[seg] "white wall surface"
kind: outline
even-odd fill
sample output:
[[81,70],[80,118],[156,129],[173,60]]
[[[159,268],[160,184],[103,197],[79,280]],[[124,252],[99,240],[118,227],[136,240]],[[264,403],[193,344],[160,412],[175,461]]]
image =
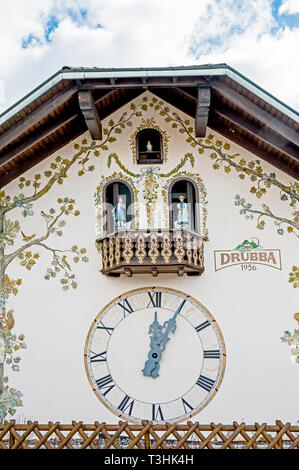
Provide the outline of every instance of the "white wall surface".
[[[57,206],[57,197],[75,197],[81,216],[68,218],[63,237],[59,238],[54,234],[48,241],[49,246],[67,248],[75,244],[87,248],[89,262],[74,265],[79,285],[76,290],[62,291],[58,280],[44,281],[44,275],[51,261],[50,253],[38,249],[41,258],[30,272],[21,268],[16,261],[9,267],[8,274],[12,278],[22,277],[23,282],[16,297],[11,295],[8,306],[15,311],[15,333],[24,333],[28,348],[22,352],[21,371],[10,374],[10,385],[23,391],[23,407],[18,410],[17,420],[30,420],[68,422],[72,420],[117,422],[117,417],[104,407],[97,398],[89,385],[84,366],[84,347],[89,327],[100,310],[115,297],[131,289],[154,285],[174,288],[193,296],[209,310],[220,326],[227,350],[227,361],[224,379],[219,391],[207,407],[193,419],[203,423],[214,422],[230,423],[234,420],[250,422],[272,422],[276,419],[295,423],[298,419],[299,366],[290,363],[288,346],[279,341],[283,331],[295,327],[293,315],[298,309],[298,292],[288,282],[288,274],[298,257],[298,239],[292,234],[278,235],[272,221],[268,219],[264,231],[257,230],[255,220],[246,220],[234,205],[234,194],[241,194],[258,209],[263,202],[275,213],[286,216],[290,213],[287,203],[281,203],[278,190],[272,187],[260,201],[250,193],[251,182],[247,179],[241,181],[234,170],[228,175],[221,169],[216,171],[212,167],[213,162],[206,154],[200,155],[185,141],[185,137],[163,120],[159,113],[149,109],[143,117],[154,117],[159,125],[170,137],[167,163],[163,166],[163,173],[177,165],[186,152],[194,152],[196,160],[194,169],[188,162],[184,169],[199,173],[207,187],[208,213],[207,225],[210,239],[204,244],[205,272],[199,277],[179,277],[173,274],[159,275],[157,279],[149,275],[136,275],[132,277],[108,278],[100,273],[100,256],[95,247],[96,213],[93,194],[102,174],[107,175],[119,170],[115,162],[107,169],[107,155],[112,151],[117,153],[127,168],[139,173],[141,167],[133,164],[128,139],[140,123],[141,118],[132,120],[133,128],[127,128],[100,158],[93,158],[96,170],[81,177],[77,176],[78,167],[73,167],[63,185],[56,184],[52,190],[34,204],[34,216],[24,219],[17,208],[9,217],[19,220],[24,233],[41,235],[44,231],[44,222],[39,212]],[[258,237],[264,248],[280,248],[282,257],[282,271],[258,265],[256,271],[242,271],[239,265],[215,272],[213,251],[221,249],[228,250],[253,237]],[[37,165],[25,174],[26,178],[47,170],[57,154],[68,157],[74,154],[73,141],[58,152]],[[287,184],[291,181],[289,176],[261,161],[264,171],[276,173],[278,179]],[[232,153],[239,153],[244,159],[257,159],[254,155],[232,143]],[[5,189],[9,195],[19,194],[18,181],[13,181]],[[128,106],[121,109],[104,121],[104,127],[112,117],[115,121]],[[87,131],[78,141],[90,137]],[[224,140],[221,136],[211,131],[217,138]]]

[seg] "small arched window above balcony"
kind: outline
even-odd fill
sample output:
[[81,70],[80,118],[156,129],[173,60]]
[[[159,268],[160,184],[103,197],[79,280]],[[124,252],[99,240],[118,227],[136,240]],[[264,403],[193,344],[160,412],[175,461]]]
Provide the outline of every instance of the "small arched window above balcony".
[[176,180],[170,185],[169,192],[169,224],[171,229],[183,229],[190,230],[197,233],[200,233],[199,215],[199,204],[198,189],[195,183],[191,180],[186,178],[187,179],[180,179]]
[[117,180],[107,183],[103,189],[103,200],[104,204],[103,211],[104,235],[106,236],[112,233],[119,231],[133,229],[135,228],[134,217],[134,205],[133,192],[130,186],[126,183],[120,180]]
[[150,128],[142,129],[136,136],[136,159],[138,164],[159,164],[163,163],[163,142],[161,133],[158,130]]

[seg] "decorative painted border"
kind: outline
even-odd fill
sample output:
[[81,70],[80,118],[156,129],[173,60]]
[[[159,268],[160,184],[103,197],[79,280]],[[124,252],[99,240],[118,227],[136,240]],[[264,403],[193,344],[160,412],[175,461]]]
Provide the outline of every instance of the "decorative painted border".
[[220,375],[218,379],[217,386],[206,402],[196,411],[186,417],[176,421],[178,423],[191,418],[203,410],[210,402],[214,397],[216,393],[219,389],[222,383],[226,367],[226,349],[224,339],[222,333],[218,324],[210,312],[197,300],[193,297],[181,291],[172,288],[155,286],[146,286],[148,287],[137,288],[126,292],[116,297],[111,301],[101,310],[93,321],[89,329],[84,349],[84,364],[87,377],[93,391],[97,397],[106,408],[118,417],[128,421],[139,423],[140,421],[133,420],[121,415],[111,408],[109,406],[102,398],[95,388],[89,372],[87,358],[89,341],[95,325],[100,317],[114,302],[118,301],[127,296],[136,292],[151,290],[158,290],[171,291],[188,298],[202,309],[203,309],[217,330],[222,347],[222,367]]
[[118,173],[114,172],[114,173],[108,176],[102,176],[102,178],[96,189],[97,190],[94,194],[95,203],[96,209],[96,231],[97,235],[102,234],[103,230],[103,212],[102,214],[103,209],[102,204],[103,196],[102,192],[105,185],[109,182],[116,180],[122,180],[127,183],[131,185],[134,195],[135,220],[135,227],[138,231],[139,228],[140,212],[138,201],[138,195],[139,191],[136,187],[132,178],[129,177],[120,172]]

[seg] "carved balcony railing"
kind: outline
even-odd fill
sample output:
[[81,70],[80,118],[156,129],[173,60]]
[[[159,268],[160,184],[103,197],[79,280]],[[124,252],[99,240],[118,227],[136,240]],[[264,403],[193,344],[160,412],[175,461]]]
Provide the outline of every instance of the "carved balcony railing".
[[116,232],[96,241],[98,247],[102,255],[102,273],[109,276],[118,276],[121,274],[125,274],[130,277],[134,274],[146,274],[151,273],[154,277],[161,273],[177,273],[180,277],[185,273],[188,275],[200,275],[204,270],[203,243],[202,237],[195,233],[188,230],[169,230],[158,229],[154,230],[127,230]]

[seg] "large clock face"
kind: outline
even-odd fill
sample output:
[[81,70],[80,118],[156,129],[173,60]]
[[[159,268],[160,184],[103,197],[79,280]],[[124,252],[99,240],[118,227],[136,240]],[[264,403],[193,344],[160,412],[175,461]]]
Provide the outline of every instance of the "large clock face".
[[85,365],[90,384],[98,398],[115,414],[130,421],[150,420],[156,423],[178,421],[189,418],[203,409],[214,396],[218,390],[223,377],[225,366],[225,346],[220,329],[213,317],[198,301],[182,292],[167,288],[157,287],[150,287],[130,291],[116,298],[98,314],[89,331],[85,347]]

